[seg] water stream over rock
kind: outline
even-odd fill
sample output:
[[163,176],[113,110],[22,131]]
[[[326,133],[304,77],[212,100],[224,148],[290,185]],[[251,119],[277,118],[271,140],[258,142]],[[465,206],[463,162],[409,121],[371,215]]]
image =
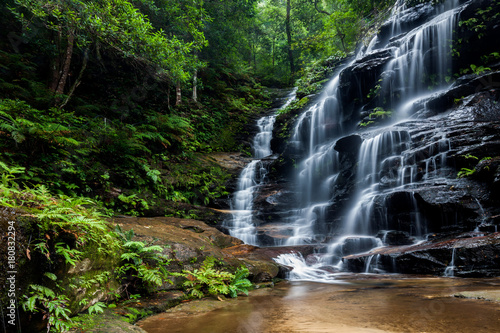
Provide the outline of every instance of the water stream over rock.
[[[500,274],[496,257],[481,261],[479,270],[471,269],[474,244],[482,244],[482,250],[497,253],[500,249],[500,234],[485,235],[478,227],[496,232],[500,220],[487,218],[499,213],[494,197],[488,197],[480,183],[456,177],[467,156],[482,157],[497,154],[500,149],[499,122],[500,106],[487,100],[498,96],[476,85],[478,78],[466,77],[453,82],[453,74],[457,69],[452,56],[452,46],[460,19],[468,15],[484,2],[449,0],[437,5],[427,3],[407,8],[404,1],[398,1],[392,16],[382,27],[366,48],[362,48],[350,63],[339,69],[324,90],[298,118],[285,151],[301,158],[296,161],[295,174],[289,178],[289,185],[261,196],[275,200],[266,207],[253,207],[257,188],[268,175],[260,160],[253,160],[240,175],[240,186],[233,199],[233,219],[228,225],[232,235],[254,245],[278,246],[317,245],[316,252],[305,257],[298,253],[281,254],[274,260],[292,269],[289,278],[295,280],[336,281],[338,274],[347,270],[370,273],[411,271],[409,262],[423,260],[432,268],[427,273],[445,275],[453,274],[472,275],[492,267],[491,275]],[[259,119],[260,131],[254,142],[255,158],[261,158],[270,154],[269,142],[274,117]],[[455,96],[469,96],[471,102],[456,106]],[[272,222],[255,219],[256,211],[264,217],[267,209]],[[419,245],[433,248],[435,253],[420,254]],[[438,238],[442,241],[440,251],[428,243]],[[487,113],[477,109],[476,104],[489,102]],[[470,238],[467,244],[455,238]],[[492,73],[487,80],[497,80]],[[467,236],[456,236],[468,232]]]
[[[276,113],[269,116],[265,116],[259,119],[257,123],[259,130],[255,137],[253,142],[254,158],[242,171],[239,177],[237,190],[233,195],[231,202],[231,210],[232,218],[224,222],[224,226],[228,229],[231,236],[238,238],[250,245],[258,245],[256,234],[256,229],[253,220],[254,216],[253,205],[256,191],[260,185],[264,183],[268,172],[261,160],[262,159],[272,154],[270,145],[273,127],[276,117]],[[286,108],[294,99],[296,89],[293,89],[284,102],[280,109]]]

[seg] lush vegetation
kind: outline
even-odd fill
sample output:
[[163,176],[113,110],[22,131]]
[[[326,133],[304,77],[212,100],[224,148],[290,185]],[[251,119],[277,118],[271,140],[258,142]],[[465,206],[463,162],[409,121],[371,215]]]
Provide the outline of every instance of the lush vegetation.
[[[17,250],[16,268],[23,271],[24,279],[19,281],[21,290],[20,303],[24,311],[34,314],[40,321],[44,321],[48,331],[61,332],[80,325],[79,320],[73,321],[69,315],[82,308],[89,314],[102,313],[107,305],[100,301],[90,301],[97,291],[106,299],[126,299],[135,298],[148,294],[164,284],[171,284],[170,276],[185,278],[184,286],[191,297],[198,298],[205,296],[228,295],[235,298],[239,292],[247,294],[253,283],[246,279],[249,270],[242,267],[231,273],[213,257],[207,257],[199,269],[187,270],[177,273],[169,272],[168,267],[172,259],[163,253],[169,245],[148,244],[135,238],[134,230],[123,231],[118,225],[112,230],[104,215],[95,210],[96,203],[86,198],[60,195],[55,197],[50,194],[45,186],[39,185],[33,188],[19,186],[15,181],[15,176],[23,173],[23,168],[11,168],[0,162],[2,180],[0,184],[0,206],[10,208],[17,210],[9,220],[16,220]],[[68,274],[68,272],[81,270],[86,261],[99,268],[82,274]],[[6,295],[2,295],[0,301],[4,302]],[[0,247],[0,252],[4,255],[5,249]],[[5,227],[2,223],[0,230],[4,231]],[[5,279],[5,271],[0,278]]]

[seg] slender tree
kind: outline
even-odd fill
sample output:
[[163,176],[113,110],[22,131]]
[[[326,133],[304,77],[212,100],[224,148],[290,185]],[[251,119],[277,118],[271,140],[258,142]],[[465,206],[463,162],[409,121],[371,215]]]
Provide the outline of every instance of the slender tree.
[[291,14],[291,0],[287,0],[286,9],[286,16],[285,23],[286,31],[288,46],[288,56],[290,67],[290,69],[292,76],[295,72],[294,59],[293,54],[292,43],[291,20],[290,16]]

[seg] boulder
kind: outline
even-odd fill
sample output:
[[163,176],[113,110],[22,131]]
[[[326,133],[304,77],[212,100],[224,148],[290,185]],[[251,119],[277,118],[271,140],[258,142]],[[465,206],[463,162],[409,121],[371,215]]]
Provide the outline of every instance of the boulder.
[[[199,268],[206,257],[211,256],[223,261],[228,267],[234,270],[243,265],[249,269],[252,281],[256,282],[269,281],[278,275],[279,267],[270,257],[256,255],[258,248],[247,245],[243,245],[242,241],[221,232],[215,228],[207,225],[201,221],[166,217],[146,218],[128,217],[114,218],[113,222],[119,225],[125,230],[134,229],[135,239],[140,241],[167,246],[164,253],[173,260],[166,269],[173,272]],[[163,285],[160,289],[170,290],[179,288],[183,278],[173,278],[174,285]]]

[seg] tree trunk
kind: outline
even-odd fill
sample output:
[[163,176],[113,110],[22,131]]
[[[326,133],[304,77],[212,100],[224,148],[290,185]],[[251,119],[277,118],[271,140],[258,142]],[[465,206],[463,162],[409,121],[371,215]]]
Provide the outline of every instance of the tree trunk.
[[65,88],[70,69],[71,61],[73,52],[74,42],[74,34],[71,32],[68,36],[68,40],[66,50],[64,63],[62,69],[60,73],[60,77],[59,82],[55,91],[56,95],[62,95],[64,92],[64,88]]
[[181,86],[180,82],[177,82],[176,89],[176,100],[175,105],[177,106],[181,104],[182,100]]
[[292,76],[295,72],[294,62],[292,48],[292,44],[291,29],[290,20],[291,4],[291,0],[287,0],[286,15],[286,19],[285,24],[287,37],[288,45],[288,55],[290,66]]
[[272,66],[273,72],[274,74],[275,66],[275,42],[276,38],[273,38],[272,47]]
[[170,85],[167,89],[167,107],[170,111],[170,92],[171,94]]
[[193,80],[193,93],[192,98],[194,102],[197,102],[197,70],[195,70]]
[[52,69],[52,76],[49,88],[52,92],[56,92],[57,87],[60,80],[61,62],[61,57],[60,53],[61,45],[61,30],[59,30],[55,39],[56,49],[58,53],[54,58],[51,63]]
[[344,38],[345,40],[345,36],[342,32],[341,30],[337,25],[336,29],[337,31],[337,35],[340,39],[344,52],[347,52],[347,49],[345,45]]
[[74,92],[76,88],[80,85],[82,77],[87,65],[88,61],[88,53],[89,49],[87,47],[84,52],[83,59],[83,61],[81,69],[77,78],[73,84],[65,100],[59,107],[61,109],[68,103]]
[[253,55],[254,69],[254,73],[258,72],[257,71],[256,55],[256,43],[253,43],[252,47],[253,49]]

